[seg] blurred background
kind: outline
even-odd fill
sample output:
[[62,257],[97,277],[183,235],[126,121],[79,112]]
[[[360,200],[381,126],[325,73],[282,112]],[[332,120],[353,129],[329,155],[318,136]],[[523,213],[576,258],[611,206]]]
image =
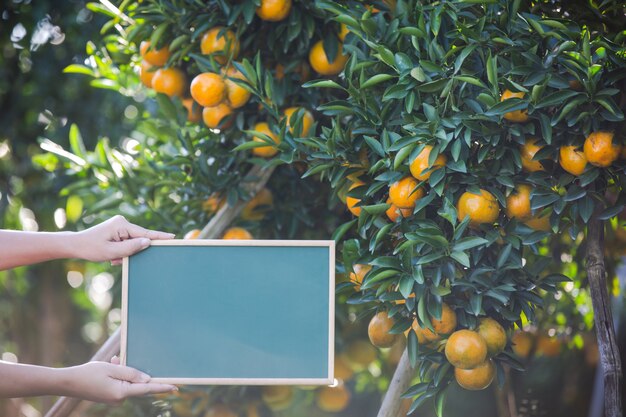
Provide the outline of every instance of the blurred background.
[[[68,65],[85,63],[106,19],[88,9],[85,1],[28,1],[8,0],[0,6],[0,228],[34,231],[76,230],[96,219],[81,218],[83,202],[60,194],[67,183],[66,177],[53,175],[41,168],[49,156],[45,151],[57,144],[67,148],[72,123],[78,127],[86,147],[91,150],[101,136],[109,137],[113,145],[117,145],[132,132],[139,117],[154,108],[154,100],[138,93],[129,98],[104,85],[93,86],[92,78],[63,72]],[[0,272],[0,358],[7,361],[55,366],[68,366],[86,362],[119,324],[120,267],[66,260]],[[519,405],[516,416],[598,416],[602,397],[596,373],[598,358],[588,293],[572,282],[548,302],[546,313],[550,326],[537,331],[526,354],[527,373],[512,371],[508,380]],[[355,382],[355,393],[350,405],[341,415],[374,416],[398,355],[393,349],[375,355]],[[184,397],[178,403],[147,399],[131,401],[121,408],[83,406],[76,415],[179,415],[183,417],[197,415],[193,408],[201,394],[183,388]],[[449,416],[506,416],[507,400],[494,384],[481,393],[471,393],[452,386],[445,414]],[[0,400],[0,416],[41,416],[52,404],[52,397],[23,400]],[[614,310],[621,347],[624,353],[624,321],[623,290],[626,280],[626,270],[618,269],[614,286]],[[292,408],[276,412],[280,415],[300,415],[301,406],[311,415],[329,415],[312,407],[309,393],[303,390],[296,395]],[[435,415],[431,407],[422,407],[418,415]],[[364,325],[348,330],[365,335]],[[623,241],[616,240],[613,244],[623,246]]]

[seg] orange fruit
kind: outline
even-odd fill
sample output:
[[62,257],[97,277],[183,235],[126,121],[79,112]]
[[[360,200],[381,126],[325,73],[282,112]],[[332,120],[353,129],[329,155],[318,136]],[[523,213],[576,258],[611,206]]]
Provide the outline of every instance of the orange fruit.
[[[205,107],[202,111],[202,118],[206,126],[212,129],[217,129],[222,121],[233,113],[231,107],[224,103],[220,103],[215,106],[211,107]],[[228,121],[223,127],[227,128],[230,124]]]
[[341,23],[340,25],[340,29],[338,34],[338,38],[343,42],[345,39],[345,38],[349,32],[349,30],[345,24]]
[[205,200],[202,204],[204,210],[209,213],[213,213],[219,210],[226,202],[226,200],[218,194],[214,193]]
[[292,402],[294,393],[292,386],[283,386],[275,385],[273,386],[266,386],[262,388],[261,393],[262,399],[272,411],[280,411],[285,409],[289,407]]
[[530,139],[520,147],[520,152],[522,167],[525,171],[530,172],[542,171],[545,170],[542,164],[537,160],[532,160],[537,152],[542,149],[542,146],[536,145],[537,139]]
[[342,71],[349,57],[343,55],[343,48],[341,43],[339,43],[337,53],[332,62],[329,60],[323,47],[323,41],[316,42],[309,53],[309,62],[312,68],[318,73],[322,75],[336,75]]
[[578,150],[579,147],[575,146],[562,146],[559,150],[559,163],[562,168],[569,173],[573,175],[577,176],[581,175],[584,171],[587,164],[587,158],[583,152]]
[[316,392],[316,405],[322,410],[328,412],[339,412],[345,409],[348,405],[350,401],[350,393],[343,384],[336,387],[323,387]]
[[503,327],[494,319],[488,317],[480,319],[477,331],[480,336],[486,341],[488,354],[491,357],[496,355],[503,351],[506,345],[507,339],[506,333]]
[[230,107],[235,108],[239,108],[246,104],[250,98],[251,94],[248,90],[242,87],[227,77],[239,79],[240,80],[246,80],[242,73],[234,67],[230,67],[229,69],[225,71],[225,82],[227,90],[227,96]]
[[211,107],[216,106],[222,102],[226,98],[227,92],[226,84],[221,76],[217,74],[208,72],[199,74],[192,80],[190,88],[190,93],[193,99],[203,107]]
[[155,73],[156,67],[144,60],[141,62],[139,75],[141,83],[148,88],[152,88],[152,80]]
[[410,176],[406,176],[392,184],[389,189],[389,198],[394,205],[401,209],[412,209],[415,205],[416,201],[425,195],[423,188],[417,188],[418,182],[416,179]]
[[371,343],[367,341],[363,340],[357,340],[348,345],[346,352],[346,357],[351,364],[360,367],[366,367],[377,358],[377,351]]
[[398,340],[398,334],[393,334],[389,333],[394,324],[394,320],[388,316],[388,311],[380,311],[371,320],[368,326],[368,335],[371,342],[374,346],[381,348],[389,348]]
[[561,352],[562,346],[562,342],[556,337],[552,337],[545,334],[541,334],[537,337],[536,344],[536,354],[540,356],[551,357],[557,357]]
[[281,80],[284,78],[285,72],[285,66],[279,63],[275,67],[275,79],[280,80]]
[[222,239],[229,240],[250,240],[254,238],[246,229],[239,227],[232,227],[227,230],[223,235]]
[[457,382],[460,386],[468,390],[482,390],[488,387],[493,381],[495,374],[495,367],[492,361],[489,359],[472,369],[467,369],[455,368],[454,374]]
[[[359,216],[361,212],[361,208],[360,206],[356,206],[361,200],[359,199],[354,197],[346,196],[346,204],[348,208],[348,209],[353,215],[358,216]],[[364,185],[363,181],[357,180],[350,186],[348,191],[349,191],[360,186]]]
[[201,43],[201,51],[203,55],[219,54],[214,57],[215,61],[223,65],[227,62],[229,58],[235,59],[239,52],[240,46],[239,42],[234,33],[230,30],[224,30],[223,27],[219,26],[211,29],[202,36]]
[[263,188],[251,199],[247,203],[242,210],[241,217],[246,220],[253,220],[257,221],[263,219],[265,216],[266,212],[270,209],[273,204],[273,196],[270,190],[266,188]]
[[491,193],[481,188],[479,195],[468,192],[464,192],[459,199],[457,206],[458,219],[461,221],[468,215],[470,220],[470,225],[475,226],[482,224],[492,224],[497,220],[500,210],[496,199]]
[[600,131],[598,132],[593,132],[586,138],[583,149],[588,162],[597,167],[609,167],[620,156],[621,150],[621,145],[613,143],[614,133],[612,132]]
[[386,210],[386,214],[389,219],[393,222],[395,222],[401,217],[405,218],[410,216],[413,214],[413,210],[411,208],[407,209],[401,209],[396,206],[392,203],[390,198],[386,199],[386,203],[390,205],[389,209]]
[[165,46],[160,49],[155,49],[149,50],[150,46],[150,41],[142,41],[140,45],[140,56],[148,63],[154,66],[160,67],[166,64],[170,56],[170,52],[168,46]]
[[292,0],[261,0],[260,6],[256,9],[256,13],[262,20],[269,21],[280,21],[284,19],[288,16],[292,6]]
[[335,356],[334,365],[334,377],[341,380],[349,380],[353,376],[354,372],[350,367],[345,358],[341,355]]
[[[528,112],[525,110],[516,110],[511,112],[505,113],[503,117],[507,120],[514,122],[526,122],[528,119]],[[513,92],[507,89],[501,94],[501,101],[503,101],[512,98],[523,98],[526,94],[522,92]]]
[[433,147],[427,144],[423,149],[410,164],[410,172],[413,177],[420,181],[424,181],[428,180],[432,172],[437,169],[445,166],[447,159],[445,155],[439,154],[431,168],[429,165],[429,158]]
[[197,105],[194,106],[194,102],[192,98],[187,98],[182,100],[182,104],[187,110],[187,119],[189,122],[196,123],[200,122],[202,119],[202,113],[199,106]]
[[550,216],[551,215],[547,214],[543,216],[537,215],[533,216],[524,222],[526,225],[535,230],[542,231],[551,231],[552,228],[550,222]]
[[463,329],[455,332],[448,338],[445,348],[445,353],[446,357],[451,364],[457,368],[466,369],[471,369],[476,367],[484,362],[487,356],[487,342],[476,332],[471,330]]
[[238,414],[234,412],[231,408],[223,404],[217,404],[212,406],[208,409],[204,415],[204,417],[238,417]]
[[197,239],[202,230],[198,229],[192,229],[184,235],[183,239],[189,240],[193,239]]
[[529,185],[523,184],[516,185],[516,190],[506,198],[506,213],[509,218],[516,218],[520,220],[524,220],[529,219],[532,215],[530,199],[530,194],[533,188]]
[[[270,137],[277,145],[281,143],[280,137],[271,131],[268,123],[264,122],[260,122],[255,125],[253,130],[264,134]],[[252,153],[257,156],[268,158],[273,156],[278,153],[278,149],[274,146],[267,145],[267,146],[252,148]],[[253,141],[257,142],[266,143],[264,140],[258,137],[254,137]]]
[[[437,335],[445,335],[449,334],[456,328],[457,324],[457,319],[456,314],[452,308],[446,303],[442,303],[442,312],[441,319],[439,320],[433,317],[430,318],[434,330]],[[427,329],[425,330],[431,331]]]
[[[414,319],[412,324],[412,328],[416,335],[418,340],[418,343],[421,344],[427,343],[429,340],[425,337],[424,330],[419,324],[417,320],[418,319]],[[409,329],[405,331],[405,336],[409,337],[408,336],[411,329]]]
[[156,91],[168,95],[169,97],[182,96],[185,90],[186,84],[186,78],[184,73],[180,69],[174,68],[161,68],[154,72],[152,79],[152,88]]
[[353,272],[350,272],[349,277],[350,281],[356,284],[355,286],[355,290],[358,291],[360,290],[360,287],[366,274],[372,269],[372,265],[356,264],[353,267]]
[[516,355],[522,358],[528,358],[532,349],[533,345],[533,335],[529,332],[518,330],[513,334],[512,339],[512,349]]
[[[290,107],[284,110],[284,114],[286,118],[286,125],[290,132],[296,136],[307,136],[310,132],[312,125],[313,127],[314,120],[313,116],[309,111],[305,109],[302,117],[301,126],[301,130],[298,132],[294,132],[291,122],[293,114],[297,112],[302,108],[299,107]],[[294,119],[294,123],[296,122]]]

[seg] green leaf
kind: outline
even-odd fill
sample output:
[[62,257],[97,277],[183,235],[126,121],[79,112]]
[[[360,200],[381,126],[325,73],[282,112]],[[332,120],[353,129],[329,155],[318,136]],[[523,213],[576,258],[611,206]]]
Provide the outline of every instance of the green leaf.
[[429,93],[433,93],[442,90],[445,86],[450,80],[446,79],[441,79],[434,81],[425,83],[417,86],[415,90]]
[[91,68],[81,65],[75,64],[71,64],[64,68],[63,71],[64,73],[85,74],[83,75],[95,76],[93,71]]
[[479,237],[471,236],[473,237],[466,237],[459,240],[453,245],[452,250],[455,251],[464,251],[483,245],[487,244],[489,241],[483,238]]
[[361,89],[365,89],[376,85],[394,78],[394,76],[389,74],[377,74],[367,80],[361,84]]
[[331,80],[315,80],[304,83],[302,86],[304,88],[320,88],[318,87],[327,88],[331,88],[340,89],[346,91],[345,88],[336,82]]

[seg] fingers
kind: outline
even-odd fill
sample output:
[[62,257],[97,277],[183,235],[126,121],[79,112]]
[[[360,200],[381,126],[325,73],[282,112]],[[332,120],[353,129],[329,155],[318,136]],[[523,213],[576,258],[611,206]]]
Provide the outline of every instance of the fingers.
[[136,369],[126,366],[116,365],[112,368],[110,373],[111,377],[119,380],[134,383],[139,383],[144,384],[150,381],[150,376]]
[[120,363],[120,358],[116,355],[112,357],[110,361],[112,363],[110,364],[119,365]]
[[111,265],[114,266],[122,265],[122,259],[115,259],[111,260]]
[[125,397],[138,396],[152,394],[165,393],[179,390],[176,386],[167,384],[153,383],[133,383],[125,386]]
[[154,240],[172,239],[176,236],[174,234],[158,231],[150,230],[134,224],[128,223],[126,226],[131,238],[140,237],[145,237],[149,239]]
[[146,238],[132,238],[134,239],[129,239],[119,242],[111,242],[109,243],[111,251],[110,259],[115,260],[126,257],[145,249],[150,246],[150,239]]

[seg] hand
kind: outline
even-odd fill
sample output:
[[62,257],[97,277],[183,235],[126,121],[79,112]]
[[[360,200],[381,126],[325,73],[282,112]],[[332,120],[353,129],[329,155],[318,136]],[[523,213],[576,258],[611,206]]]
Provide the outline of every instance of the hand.
[[111,263],[115,265],[121,263],[121,258],[131,255],[150,246],[151,240],[174,239],[174,234],[157,231],[149,230],[129,222],[122,216],[118,215],[104,222],[76,234],[78,257],[91,261],[102,261],[111,260]]
[[91,362],[78,366],[66,369],[68,373],[67,378],[67,395],[91,401],[113,404],[119,404],[129,397],[177,391],[177,386],[150,382],[149,376],[133,368],[119,365],[119,359],[115,356],[110,363],[102,362]]

